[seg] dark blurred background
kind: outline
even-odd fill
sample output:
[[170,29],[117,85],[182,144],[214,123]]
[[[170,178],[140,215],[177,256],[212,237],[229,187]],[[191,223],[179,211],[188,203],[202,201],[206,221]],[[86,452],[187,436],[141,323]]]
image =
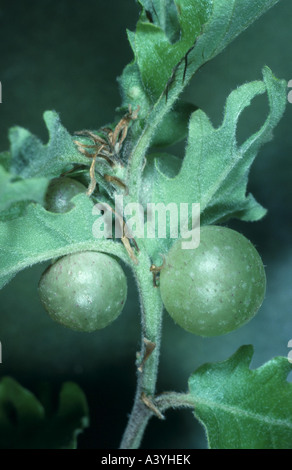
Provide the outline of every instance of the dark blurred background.
[[[47,134],[42,118],[44,110],[54,109],[60,113],[63,125],[71,132],[84,128],[97,128],[113,120],[120,98],[116,78],[133,57],[126,36],[126,28],[134,29],[139,10],[134,0],[42,0],[2,1],[0,5],[0,80],[2,84],[2,103],[0,107],[0,151],[8,148],[7,130],[10,126],[21,125],[47,141]],[[138,293],[129,272],[129,297],[123,314],[109,328],[91,335],[72,332],[52,322],[41,307],[37,292],[37,284],[45,265],[39,265],[18,274],[0,293],[0,340],[2,344],[2,360],[0,376],[10,375],[37,394],[44,383],[49,383],[57,391],[64,380],[74,380],[83,388],[87,396],[91,412],[91,426],[79,439],[79,448],[117,448],[131,408],[135,389],[135,355],[140,342]],[[252,168],[249,189],[270,212],[262,221],[249,224],[233,221],[228,225],[244,233],[256,246],[266,266],[268,284],[265,302],[257,316],[248,324],[236,332],[217,338],[203,339],[184,332],[165,314],[158,390],[186,391],[188,376],[202,363],[225,359],[243,344],[253,344],[255,349],[252,366],[257,367],[275,355],[288,355],[287,343],[292,337],[292,219],[292,104],[287,103],[287,110],[275,133],[274,140],[263,147]],[[240,36],[220,55],[200,70],[183,96],[204,110],[217,126],[221,122],[225,100],[231,91],[243,82],[260,79],[263,65],[268,65],[278,78],[292,79],[292,57],[291,0],[283,0]],[[153,418],[147,430],[143,444],[143,448],[205,448],[206,443],[203,429],[194,419],[190,411],[168,411],[165,423]],[[265,96],[254,100],[252,106],[241,116],[238,137],[240,142],[262,124],[268,109]],[[181,153],[184,146],[177,146],[177,152]]]

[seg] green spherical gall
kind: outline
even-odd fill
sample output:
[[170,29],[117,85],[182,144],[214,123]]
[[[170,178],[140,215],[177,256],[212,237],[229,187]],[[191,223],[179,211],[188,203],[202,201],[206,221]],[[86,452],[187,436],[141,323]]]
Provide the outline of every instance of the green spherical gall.
[[260,307],[264,299],[266,284],[265,270],[261,259],[257,251],[248,239],[241,234],[228,228],[217,226],[202,226],[200,233],[200,245],[195,249],[182,249],[182,239],[176,241],[167,254],[166,261],[160,275],[160,288],[162,299],[166,309],[176,323],[189,332],[202,336],[216,336],[228,333],[242,326],[254,316]]
[[58,213],[64,213],[69,211],[73,209],[74,205],[71,201],[72,198],[78,194],[86,191],[85,186],[78,181],[70,178],[64,177],[52,179],[49,185],[47,191],[45,198],[45,207],[47,211]]
[[110,256],[104,253],[87,251],[68,255],[59,259],[44,272],[39,283],[39,294],[42,303],[52,319],[73,330],[90,332],[104,328],[119,316],[124,306],[127,296],[127,281],[123,270],[118,262]]

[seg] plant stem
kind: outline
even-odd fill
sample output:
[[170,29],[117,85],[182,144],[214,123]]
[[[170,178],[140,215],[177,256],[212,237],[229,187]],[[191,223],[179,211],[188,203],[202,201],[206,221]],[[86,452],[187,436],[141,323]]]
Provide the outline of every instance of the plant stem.
[[179,408],[190,408],[195,409],[195,400],[193,396],[189,393],[165,392],[167,393],[163,393],[155,398],[155,406],[159,407],[160,412],[165,411],[170,408],[174,409]]
[[[153,286],[153,278],[150,271],[151,261],[146,250],[141,247],[138,257],[138,264],[132,266],[135,275],[140,297],[141,309],[142,336],[141,343],[141,357],[143,362],[145,351],[144,339],[156,344],[155,348],[145,362],[142,371],[138,370],[137,387],[133,408],[123,437],[121,443],[120,448],[124,449],[137,448],[140,446],[144,431],[149,419],[153,414],[153,410],[141,400],[143,394],[151,401],[154,397],[156,385],[159,361],[163,305],[160,296],[159,290]],[[128,194],[125,198],[125,203],[132,202],[137,203],[139,200],[139,193],[142,182],[142,175],[146,154],[158,125],[162,121],[164,116],[177,98],[179,93],[170,93],[167,101],[163,92],[148,116],[147,123],[144,129],[129,156],[127,172],[127,180]]]
[[184,86],[174,93],[169,92],[167,101],[165,98],[165,91],[163,91],[159,98],[147,116],[147,122],[141,134],[131,152],[128,158],[127,177],[127,185],[129,189],[129,195],[133,202],[139,201],[139,191],[141,187],[142,173],[144,162],[145,162],[146,154],[151,144],[152,139],[159,125],[163,120],[164,117],[173,105],[182,91]]
[[[134,449],[139,447],[149,418],[153,415],[153,412],[141,399],[143,393],[149,398],[154,397],[156,386],[159,360],[161,333],[162,315],[163,307],[160,295],[159,290],[153,286],[153,279],[150,270],[151,260],[145,251],[140,251],[138,258],[138,264],[133,266],[139,292],[141,305],[141,314],[142,330],[140,364],[142,364],[142,371],[137,370],[137,388],[133,407],[120,447],[122,449]],[[144,338],[156,345],[151,354],[143,364],[145,345]]]

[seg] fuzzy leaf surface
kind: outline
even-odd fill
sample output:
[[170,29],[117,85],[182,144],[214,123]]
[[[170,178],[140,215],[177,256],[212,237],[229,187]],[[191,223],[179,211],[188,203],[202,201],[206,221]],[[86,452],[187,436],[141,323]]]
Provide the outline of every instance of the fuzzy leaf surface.
[[37,263],[60,257],[70,253],[88,250],[101,251],[118,256],[127,263],[128,259],[122,244],[105,238],[95,238],[92,231],[99,216],[93,212],[93,203],[85,194],[80,194],[71,199],[75,206],[71,211],[61,214],[46,211],[41,205],[32,203],[27,206],[21,216],[0,223],[0,287],[2,287],[18,272]]
[[[273,135],[273,130],[282,116],[286,105],[286,82],[275,78],[267,67],[263,71],[264,80],[245,84],[233,91],[227,99],[223,121],[220,127],[214,128],[212,124],[204,112],[200,110],[193,113],[190,120],[188,142],[185,155],[180,171],[174,178],[163,172],[159,164],[159,157],[153,167],[154,173],[151,180],[151,194],[152,200],[147,201],[157,204],[162,202],[166,205],[172,203],[186,203],[190,205],[189,214],[191,214],[191,203],[200,203],[201,225],[219,223],[234,217],[247,221],[254,221],[263,217],[267,211],[247,191],[248,177],[251,166],[262,145],[269,141]],[[238,121],[244,109],[249,106],[253,98],[263,93],[267,93],[269,105],[269,114],[260,129],[252,135],[241,145],[237,145],[236,136]]]
[[189,388],[195,407],[195,415],[204,426],[207,434],[210,448],[215,449],[292,449],[292,383],[287,382],[287,376],[292,367],[286,357],[276,357],[269,361],[259,368],[252,370],[249,367],[253,354],[253,346],[243,346],[232,356],[224,362],[203,365],[193,373],[189,380]]
[[12,127],[9,131],[10,151],[0,153],[0,216],[1,220],[15,216],[18,209],[17,203],[28,202],[32,201],[43,204],[47,188],[49,183],[52,178],[60,176],[64,171],[72,168],[74,164],[83,164],[88,165],[89,161],[78,151],[71,136],[61,123],[58,114],[52,111],[45,111],[44,118],[49,134],[49,142],[45,144],[28,130],[18,126]]
[[88,164],[88,160],[78,151],[71,136],[61,123],[58,114],[53,111],[46,111],[44,114],[44,120],[49,133],[49,140],[47,144],[43,144],[43,142],[29,131],[19,126],[12,127],[9,132],[11,159],[11,164],[10,169],[11,173],[18,175],[24,178],[43,177],[52,178],[60,175],[64,170],[69,168],[75,163]]
[[134,126],[133,135],[138,137],[141,130],[151,128],[149,135],[153,134],[196,71],[226,48],[234,39],[259,17],[278,2],[278,0],[205,0],[154,0],[139,0],[143,8],[135,32],[128,31],[128,38],[134,54],[134,60],[126,66],[119,80],[122,102],[122,108],[126,109],[130,103],[135,108],[140,105],[139,121]]
[[43,203],[49,180],[46,178],[28,178],[24,179],[11,174],[5,170],[1,165],[0,168],[0,212],[6,210],[13,204],[25,200],[37,202],[41,204]]

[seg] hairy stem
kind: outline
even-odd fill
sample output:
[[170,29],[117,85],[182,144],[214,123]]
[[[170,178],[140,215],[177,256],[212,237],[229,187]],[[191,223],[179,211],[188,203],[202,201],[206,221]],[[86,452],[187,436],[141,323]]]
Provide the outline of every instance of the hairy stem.
[[[160,348],[162,316],[163,306],[158,289],[153,286],[153,279],[150,269],[152,262],[145,249],[141,248],[138,258],[138,264],[132,266],[136,279],[140,297],[141,309],[142,336],[141,343],[141,356],[142,362],[145,354],[145,339],[155,344],[154,349],[143,365],[142,370],[138,371],[136,396],[131,414],[120,447],[121,449],[139,448],[144,431],[149,419],[153,414],[153,408],[151,408],[151,401],[154,397],[158,370]],[[128,194],[125,198],[125,203],[132,202],[137,203],[139,199],[139,193],[142,183],[142,173],[147,151],[158,125],[177,99],[185,84],[183,84],[176,92],[171,91],[167,93],[168,97],[165,97],[165,91],[168,91],[168,85],[148,115],[147,122],[128,159],[127,180]],[[146,402],[141,399],[142,395],[147,398]]]
[[128,158],[127,177],[127,185],[129,189],[129,194],[132,200],[136,203],[139,199],[139,191],[141,187],[143,166],[145,161],[146,154],[151,144],[151,142],[159,125],[165,116],[171,109],[186,85],[187,81],[184,81],[181,85],[174,90],[168,91],[168,84],[153,107],[150,111],[147,117],[145,126],[139,138],[133,148]]
[[194,409],[195,405],[195,401],[193,397],[190,393],[165,392],[160,395],[156,397],[154,402],[156,407],[162,412],[170,408],[174,409],[179,408],[190,408]]
[[[153,286],[153,279],[150,270],[151,261],[145,251],[141,251],[138,256],[138,264],[133,267],[136,277],[140,297],[141,307],[142,334],[140,360],[138,366],[141,365],[137,370],[137,388],[133,407],[120,447],[122,449],[133,449],[139,447],[147,424],[154,411],[141,399],[146,396],[150,402],[155,393],[159,361],[161,330],[163,308],[159,290]],[[147,342],[152,342],[155,346],[149,357],[145,356]],[[148,358],[143,362],[143,357]]]

